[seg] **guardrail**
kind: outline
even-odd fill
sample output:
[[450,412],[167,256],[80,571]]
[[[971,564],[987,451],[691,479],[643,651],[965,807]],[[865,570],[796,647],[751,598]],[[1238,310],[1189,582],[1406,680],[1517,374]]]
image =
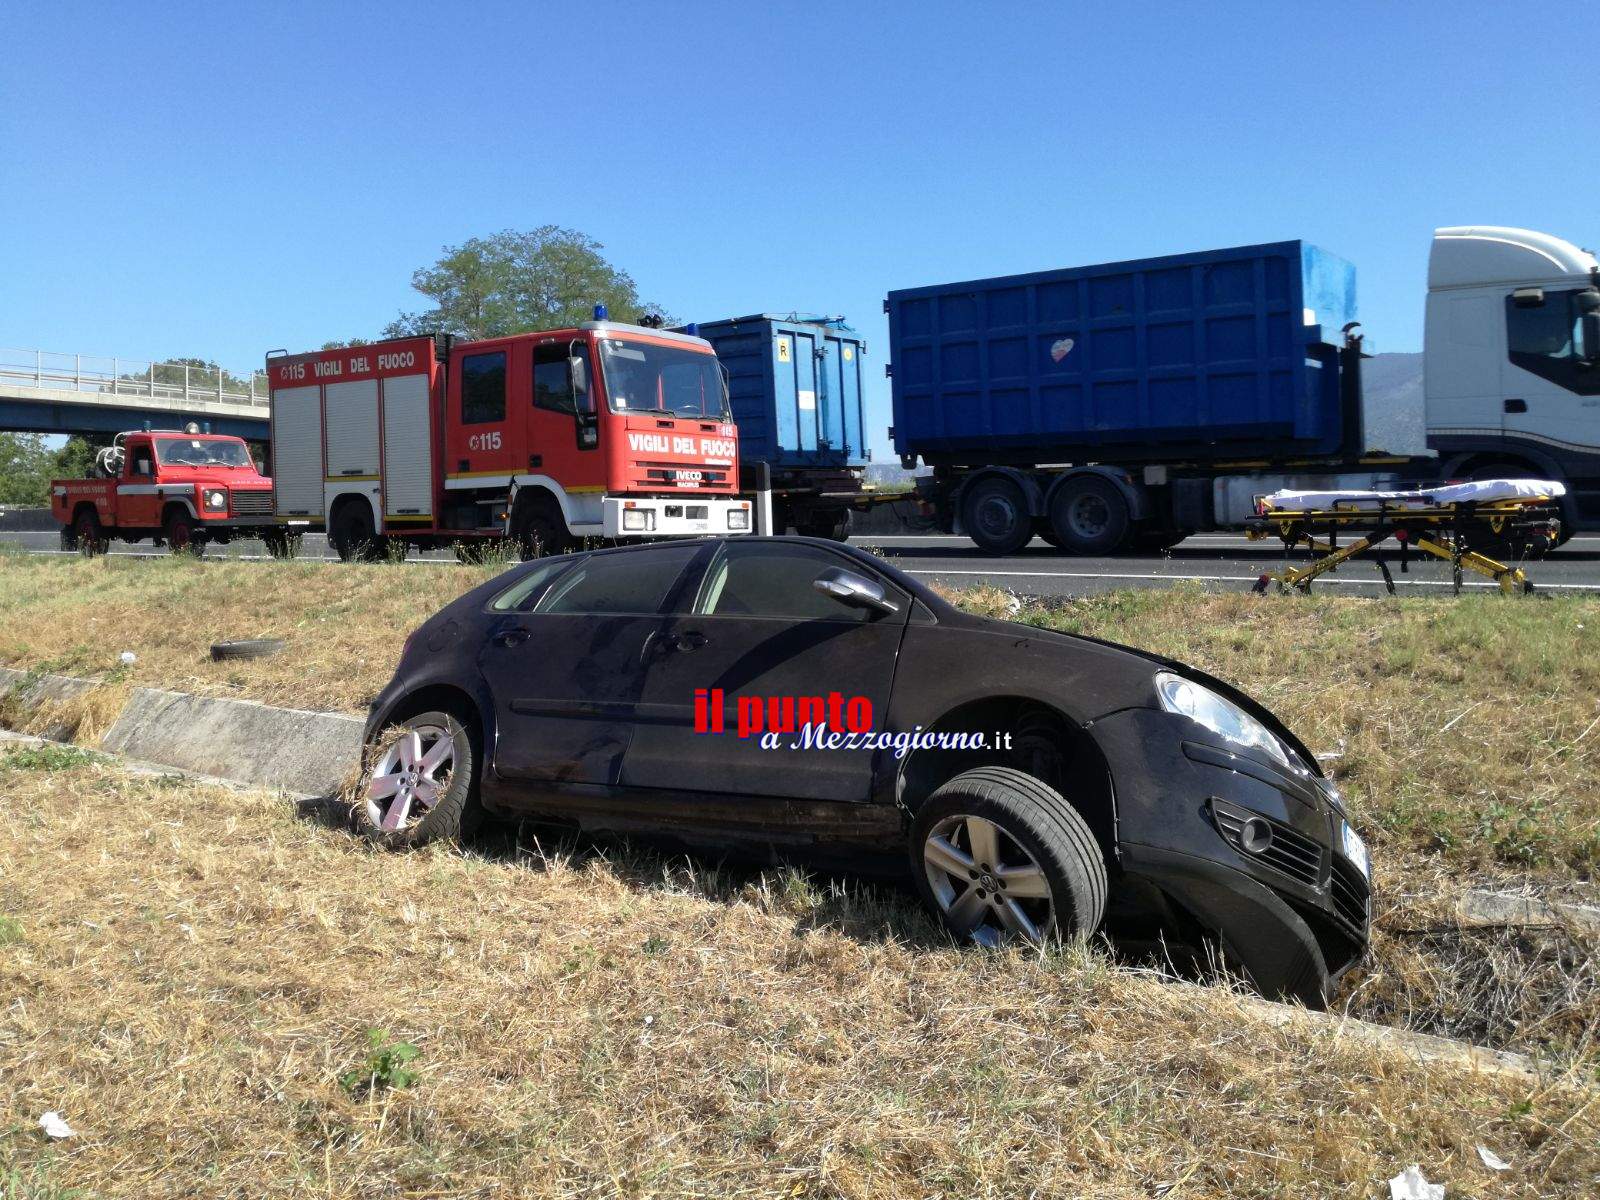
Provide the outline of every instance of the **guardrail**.
[[266,371],[256,371],[246,380],[219,367],[45,351],[0,348],[0,382],[21,386],[80,392],[95,395],[147,398],[189,404],[223,403],[267,408],[269,404]]

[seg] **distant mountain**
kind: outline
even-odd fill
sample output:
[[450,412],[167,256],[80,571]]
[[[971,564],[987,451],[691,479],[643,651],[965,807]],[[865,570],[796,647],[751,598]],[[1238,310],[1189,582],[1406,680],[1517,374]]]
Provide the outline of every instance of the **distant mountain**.
[[1367,439],[1369,447],[1380,448],[1398,454],[1420,453],[1425,447],[1423,364],[1423,354],[1419,353],[1381,353],[1361,362]]

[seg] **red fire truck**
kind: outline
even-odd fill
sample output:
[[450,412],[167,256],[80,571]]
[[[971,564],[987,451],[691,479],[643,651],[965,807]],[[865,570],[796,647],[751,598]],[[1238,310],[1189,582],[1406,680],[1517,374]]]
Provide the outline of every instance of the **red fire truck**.
[[272,481],[259,473],[245,442],[237,437],[204,434],[196,424],[183,431],[122,432],[97,457],[93,479],[54,479],[50,485],[52,514],[62,528],[62,546],[89,554],[104,553],[112,537],[135,543],[147,537],[157,544],[163,541],[176,553],[199,554],[208,542],[226,543],[235,537],[263,539],[273,555],[283,556],[291,551],[290,534],[272,516]]
[[599,319],[577,327],[478,341],[415,337],[296,355],[268,355],[276,515],[289,526],[324,526],[342,559],[380,557],[392,546],[455,546],[464,557],[495,539],[509,539],[525,555],[562,552],[584,536],[619,538],[752,532],[753,502],[739,497],[737,436],[730,418],[723,376],[711,346],[700,338]]

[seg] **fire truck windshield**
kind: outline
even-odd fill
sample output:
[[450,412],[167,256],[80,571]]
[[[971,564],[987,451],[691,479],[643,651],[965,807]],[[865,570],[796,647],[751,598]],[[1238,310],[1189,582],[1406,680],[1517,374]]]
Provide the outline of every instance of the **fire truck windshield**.
[[612,412],[650,412],[674,416],[728,418],[728,409],[721,372],[715,357],[709,353],[656,344],[609,338],[601,340],[604,380]]
[[155,440],[158,460],[164,465],[248,467],[253,465],[245,444],[229,439],[202,438],[164,438]]

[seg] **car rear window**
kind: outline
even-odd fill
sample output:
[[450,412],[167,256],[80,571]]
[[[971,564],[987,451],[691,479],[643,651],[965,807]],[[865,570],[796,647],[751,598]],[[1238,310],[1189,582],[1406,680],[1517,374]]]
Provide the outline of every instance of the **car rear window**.
[[534,613],[623,614],[653,614],[660,610],[679,575],[700,550],[698,545],[688,544],[670,547],[653,547],[649,550],[595,555],[578,561],[534,602]]

